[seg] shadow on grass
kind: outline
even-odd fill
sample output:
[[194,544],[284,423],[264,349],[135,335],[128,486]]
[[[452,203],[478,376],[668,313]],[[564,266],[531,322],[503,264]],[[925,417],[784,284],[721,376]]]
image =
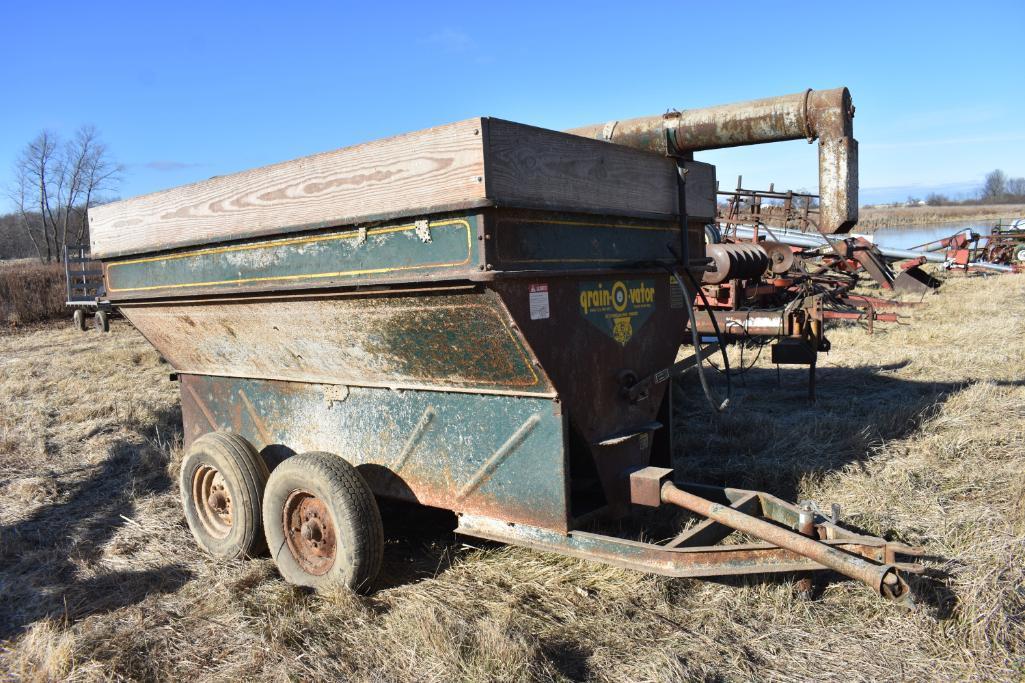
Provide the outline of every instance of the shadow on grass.
[[[915,381],[890,374],[912,364],[907,361],[890,365],[819,368],[816,400],[810,401],[807,394],[808,370],[802,367],[754,368],[733,379],[734,412],[727,416],[715,416],[704,405],[696,383],[678,388],[676,396],[682,399],[673,424],[677,432],[675,462],[680,480],[763,491],[797,503],[803,480],[865,463],[884,442],[914,437],[947,400],[974,383],[969,379],[959,382]],[[945,576],[930,568],[924,574],[907,576],[917,601],[929,607],[938,619],[950,618],[958,598],[949,588]],[[738,586],[746,582],[776,580],[769,576],[712,579],[718,583]],[[894,528],[880,533],[885,540],[915,543]],[[841,517],[841,525],[858,534],[877,535]],[[817,581],[823,584],[837,575],[817,574]],[[851,516],[880,510],[844,510]],[[722,392],[724,376],[713,374]],[[826,510],[830,501],[819,501]]]
[[[762,490],[794,502],[803,479],[809,475],[825,474],[868,459],[876,448],[886,441],[909,438],[954,394],[970,385],[972,381],[946,382],[908,380],[889,374],[906,366],[907,362],[888,366],[819,368],[816,401],[810,401],[807,394],[808,369],[802,367],[754,368],[744,373],[743,380],[733,377],[733,407],[723,415],[714,415],[705,402],[696,381],[677,388],[678,407],[674,422],[676,447],[675,466],[682,479],[692,482]],[[713,373],[718,390],[722,392],[726,379]]]
[[104,546],[133,513],[133,498],[165,492],[172,486],[162,456],[147,437],[180,429],[181,413],[175,409],[160,415],[147,433],[132,441],[119,441],[110,448],[108,458],[95,467],[65,471],[57,475],[61,487],[60,478],[90,470],[91,474],[69,484],[59,501],[42,506],[27,518],[0,528],[0,592],[3,596],[3,605],[0,609],[0,640],[13,637],[36,621],[46,617],[72,622],[89,615],[106,612],[139,602],[149,594],[175,591],[192,576],[187,567],[172,562],[158,568],[107,571],[100,565],[95,575],[89,575],[102,556]]
[[454,532],[457,522],[455,515],[450,511],[391,500],[379,500],[385,532],[386,546],[382,569],[376,584],[378,590],[410,584],[439,575],[450,567],[454,558],[456,539]]

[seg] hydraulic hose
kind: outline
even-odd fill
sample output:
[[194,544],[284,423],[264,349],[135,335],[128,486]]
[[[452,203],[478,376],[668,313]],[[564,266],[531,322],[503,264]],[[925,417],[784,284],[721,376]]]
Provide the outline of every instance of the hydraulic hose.
[[692,344],[695,351],[697,361],[696,366],[700,383],[704,394],[709,404],[715,412],[724,412],[729,405],[732,395],[732,384],[729,373],[729,363],[724,338],[720,330],[703,291],[697,284],[689,270],[684,269],[702,300],[709,315],[722,354],[727,383],[726,398],[720,401],[714,396],[704,371],[700,334],[697,329],[697,320],[692,301],[687,291],[684,281],[676,270],[662,264],[670,272],[681,291],[691,330]]

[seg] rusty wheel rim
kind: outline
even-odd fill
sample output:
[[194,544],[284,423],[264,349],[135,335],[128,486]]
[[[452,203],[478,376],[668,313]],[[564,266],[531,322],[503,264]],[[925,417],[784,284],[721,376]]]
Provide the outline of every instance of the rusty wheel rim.
[[232,501],[230,492],[222,475],[216,468],[208,465],[201,465],[194,473],[192,483],[193,496],[199,519],[206,532],[215,538],[220,539],[226,538],[230,534],[232,526]]
[[282,519],[282,526],[288,547],[293,556],[304,571],[319,576],[328,572],[334,563],[336,551],[335,531],[333,522],[327,507],[321,499],[306,491],[296,490],[289,495],[285,502]]

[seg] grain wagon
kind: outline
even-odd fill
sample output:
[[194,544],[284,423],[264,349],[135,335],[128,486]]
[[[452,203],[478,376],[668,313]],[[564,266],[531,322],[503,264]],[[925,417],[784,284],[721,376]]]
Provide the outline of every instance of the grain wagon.
[[[671,469],[672,410],[666,388],[683,367],[675,361],[685,337],[695,282],[706,269],[702,227],[715,216],[715,168],[693,160],[693,150],[804,137],[819,138],[823,229],[844,233],[856,221],[856,144],[850,131],[850,94],[840,89],[558,132],[493,118],[476,118],[210,180],[90,209],[91,254],[102,262],[107,297],[171,364],[180,383],[185,451],[180,483],[185,515],[198,544],[218,558],[240,558],[268,549],[284,578],[299,585],[371,588],[381,565],[383,534],[377,498],[398,499],[454,511],[459,533],[681,578],[834,569],[897,601],[909,597],[898,556],[914,549],[846,530],[811,507],[793,505],[763,492],[686,484]],[[704,520],[657,544],[603,533],[594,525],[665,504],[683,507]],[[753,542],[719,544],[737,529]]]

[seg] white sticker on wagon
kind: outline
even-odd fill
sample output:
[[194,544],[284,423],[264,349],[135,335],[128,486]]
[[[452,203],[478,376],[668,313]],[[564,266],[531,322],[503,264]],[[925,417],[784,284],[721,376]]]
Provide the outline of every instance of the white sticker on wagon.
[[545,283],[541,284],[533,284],[529,285],[529,307],[531,320],[549,319],[550,315],[550,311],[548,291],[548,285]]

